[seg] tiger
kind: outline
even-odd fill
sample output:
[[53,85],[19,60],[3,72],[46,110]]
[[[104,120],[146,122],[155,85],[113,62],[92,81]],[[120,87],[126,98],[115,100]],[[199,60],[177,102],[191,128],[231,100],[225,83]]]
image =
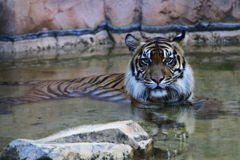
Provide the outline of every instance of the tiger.
[[33,85],[32,89],[26,95],[19,97],[14,97],[0,98],[0,103],[6,103],[14,105],[36,102],[46,100],[67,98],[76,97],[87,96],[95,99],[115,102],[128,103],[132,101],[136,101],[142,103],[159,103],[163,104],[168,103],[174,103],[186,101],[191,101],[193,96],[194,81],[192,69],[184,57],[184,52],[181,46],[182,41],[185,37],[185,33],[184,31],[172,38],[173,39],[160,37],[143,39],[139,39],[131,34],[127,34],[125,38],[125,43],[132,55],[125,73],[115,73],[103,75],[96,75],[85,77],[68,80],[31,81],[27,82],[0,82],[1,85]]

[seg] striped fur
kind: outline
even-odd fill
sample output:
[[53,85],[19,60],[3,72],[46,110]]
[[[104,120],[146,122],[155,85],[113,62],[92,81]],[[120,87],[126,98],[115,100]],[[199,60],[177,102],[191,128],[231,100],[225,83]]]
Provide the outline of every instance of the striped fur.
[[127,103],[129,102],[129,97],[126,95],[123,83],[124,77],[124,73],[115,73],[115,74],[92,76],[69,80],[58,80],[40,81],[18,82],[0,82],[0,84],[5,85],[32,85],[33,87],[30,92],[25,95],[21,97],[14,97],[0,98],[0,104],[2,103],[14,105],[29,103],[37,102],[45,100],[58,99],[78,97],[87,96],[100,100],[116,102]]

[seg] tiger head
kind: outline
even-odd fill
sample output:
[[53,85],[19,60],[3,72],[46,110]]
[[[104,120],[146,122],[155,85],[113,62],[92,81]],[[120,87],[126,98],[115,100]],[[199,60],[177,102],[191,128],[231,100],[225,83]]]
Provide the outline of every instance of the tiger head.
[[160,37],[158,37],[141,41],[136,38],[132,35],[128,34],[125,39],[126,44],[132,54],[132,57],[129,63],[127,71],[125,75],[125,81],[124,81],[126,90],[130,96],[136,100],[141,102],[168,103],[174,103],[191,100],[193,93],[193,86],[194,82],[192,70],[190,66],[184,57],[184,52],[181,47],[180,42],[185,38],[185,32],[182,32],[174,38],[172,40]]

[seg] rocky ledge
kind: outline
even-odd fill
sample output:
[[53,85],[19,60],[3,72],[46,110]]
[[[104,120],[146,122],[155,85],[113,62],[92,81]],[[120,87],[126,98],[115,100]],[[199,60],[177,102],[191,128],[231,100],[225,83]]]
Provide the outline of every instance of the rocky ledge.
[[0,155],[0,159],[8,158],[12,159],[29,160],[49,159],[58,160],[66,160],[81,159],[85,160],[92,159],[127,159],[133,157],[135,151],[143,152],[147,152],[151,150],[152,146],[152,139],[148,135],[143,129],[143,128],[133,121],[129,120],[130,121],[121,121],[110,123],[105,124],[89,125],[81,126],[65,130],[45,138],[36,140],[22,139],[17,139],[11,142]]
[[[72,55],[73,51],[78,57],[84,56],[84,52],[91,50],[91,51],[96,50],[106,54],[104,50],[107,48],[111,48],[114,46],[120,47],[125,46],[124,41],[127,33],[131,33],[138,38],[142,39],[147,37],[148,38],[159,36],[166,37],[170,38],[176,35],[176,32],[157,32],[132,31],[124,33],[112,33],[106,30],[100,30],[95,33],[87,32],[82,33],[80,29],[73,29],[71,30],[63,30],[56,33],[52,31],[46,32],[42,32],[29,34],[16,36],[0,36],[0,61],[8,59],[9,60],[36,58],[41,59],[50,59],[65,55]],[[215,31],[187,32],[184,41],[183,45],[188,48],[192,46],[212,46],[235,45],[240,45],[240,30],[229,30],[227,31]]]

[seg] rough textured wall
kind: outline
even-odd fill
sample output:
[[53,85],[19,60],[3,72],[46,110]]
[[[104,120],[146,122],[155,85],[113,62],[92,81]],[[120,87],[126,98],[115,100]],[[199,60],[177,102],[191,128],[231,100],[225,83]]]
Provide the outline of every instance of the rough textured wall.
[[151,25],[183,24],[195,24],[200,21],[213,22],[240,22],[240,0],[126,0],[122,1],[112,0],[0,0],[0,33],[4,33],[13,35],[39,31],[43,30],[52,29],[79,28],[95,28],[104,22],[106,22],[114,26],[125,26],[130,24]]

